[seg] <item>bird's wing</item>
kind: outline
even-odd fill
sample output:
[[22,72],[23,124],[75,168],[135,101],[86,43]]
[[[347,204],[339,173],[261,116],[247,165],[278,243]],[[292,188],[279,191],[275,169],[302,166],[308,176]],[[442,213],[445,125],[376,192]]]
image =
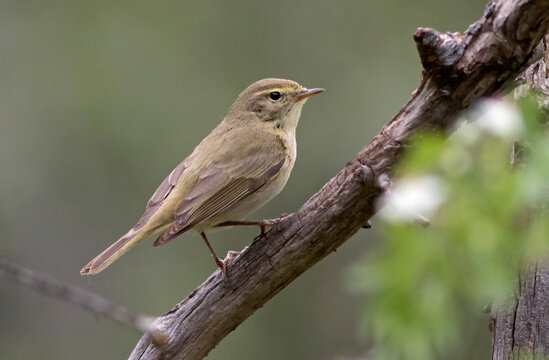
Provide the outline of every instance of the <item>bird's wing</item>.
[[139,229],[148,222],[160,207],[160,206],[173,190],[181,176],[190,165],[193,159],[194,154],[191,154],[177,166],[172,171],[163,181],[158,187],[147,203],[146,208],[144,213],[134,228],[135,229]]
[[152,195],[147,204],[147,208],[157,205],[166,199],[177,183],[177,182],[181,175],[184,171],[189,165],[194,155],[190,155],[175,168],[164,180],[159,186],[153,195]]
[[156,241],[154,246],[162,245],[184,231],[215,216],[228,209],[240,200],[252,194],[277,176],[287,160],[283,151],[268,153],[262,152],[257,149],[252,149],[246,152],[250,155],[238,161],[220,161],[211,163],[200,176],[193,189],[180,204],[175,213],[175,221]]

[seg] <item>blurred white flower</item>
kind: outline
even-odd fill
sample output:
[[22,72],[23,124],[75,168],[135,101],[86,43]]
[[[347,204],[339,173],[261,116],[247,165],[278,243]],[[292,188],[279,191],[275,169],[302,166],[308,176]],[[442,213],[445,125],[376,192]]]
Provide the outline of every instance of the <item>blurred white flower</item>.
[[430,217],[439,207],[445,201],[445,187],[443,182],[440,178],[433,175],[426,175],[421,177],[402,179],[395,181],[388,192],[382,197],[378,203],[378,208],[380,208],[378,215],[388,222],[415,222],[424,217]]
[[520,113],[515,105],[509,102],[503,100],[487,99],[479,103],[476,109],[478,115],[475,123],[481,130],[503,138],[508,138],[519,135],[522,131],[523,123]]
[[450,138],[450,142],[456,144],[474,145],[481,139],[482,135],[487,133],[496,136],[507,139],[520,135],[523,129],[523,120],[521,115],[515,104],[501,99],[484,99],[471,108],[471,110],[463,114],[457,124],[457,128],[455,132]]

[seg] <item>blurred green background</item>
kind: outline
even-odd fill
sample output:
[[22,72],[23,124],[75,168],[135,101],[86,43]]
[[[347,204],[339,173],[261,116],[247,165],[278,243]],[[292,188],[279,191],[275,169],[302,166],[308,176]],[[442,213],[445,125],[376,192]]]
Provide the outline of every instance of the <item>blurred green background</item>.
[[[0,1],[0,252],[21,264],[99,293],[140,313],[159,314],[170,309],[210,275],[216,268],[200,238],[189,233],[165,246],[153,249],[152,241],[143,243],[97,277],[80,277],[79,269],[134,224],[157,185],[223,117],[236,96],[251,82],[266,77],[291,78],[308,87],[324,87],[327,91],[306,104],[298,130],[298,160],[284,192],[251,217],[272,217],[295,210],[339,170],[402,106],[419,83],[421,69],[411,34],[422,25],[445,31],[463,31],[482,14],[484,1],[423,0],[419,1],[210,1]],[[208,359],[337,359],[362,356],[371,344],[358,334],[361,310],[367,300],[349,293],[345,281],[350,267],[363,258],[379,235],[375,229],[360,232],[336,252],[291,284],[220,343]],[[126,359],[140,335],[110,320],[98,319],[76,307],[47,298],[0,278],[0,359]],[[256,235],[256,229],[230,229],[210,235],[218,254],[243,248]]]

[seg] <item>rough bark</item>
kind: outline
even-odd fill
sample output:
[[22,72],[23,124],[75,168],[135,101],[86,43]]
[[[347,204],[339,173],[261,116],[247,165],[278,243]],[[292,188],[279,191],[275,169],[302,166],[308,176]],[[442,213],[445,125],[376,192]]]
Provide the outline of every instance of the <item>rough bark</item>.
[[264,236],[254,242],[228,265],[231,285],[224,283],[221,273],[217,271],[172,310],[158,318],[158,324],[169,336],[168,344],[156,346],[149,335],[143,335],[129,359],[202,359],[224,337],[299,275],[336,249],[356,232],[375,212],[374,201],[388,187],[391,171],[411,137],[421,129],[450,129],[453,121],[459,113],[481,97],[492,95],[517,76],[530,60],[533,50],[549,29],[549,0],[505,0],[488,4],[484,16],[463,34],[441,34],[429,28],[419,28],[414,36],[424,68],[420,85],[404,108],[333,178],[314,195],[295,213],[291,214]]
[[549,355],[549,308],[549,263],[541,263],[526,266],[519,276],[517,293],[510,297],[507,302],[494,308],[490,322],[490,328],[493,336],[492,359],[502,360],[515,359],[547,359]]

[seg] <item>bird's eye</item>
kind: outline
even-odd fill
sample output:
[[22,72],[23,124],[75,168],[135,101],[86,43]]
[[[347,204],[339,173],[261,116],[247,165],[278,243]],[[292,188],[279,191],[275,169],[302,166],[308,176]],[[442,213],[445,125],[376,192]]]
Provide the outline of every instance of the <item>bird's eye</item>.
[[269,97],[271,100],[276,101],[280,99],[281,97],[281,96],[280,92],[276,91],[274,91],[269,93]]

